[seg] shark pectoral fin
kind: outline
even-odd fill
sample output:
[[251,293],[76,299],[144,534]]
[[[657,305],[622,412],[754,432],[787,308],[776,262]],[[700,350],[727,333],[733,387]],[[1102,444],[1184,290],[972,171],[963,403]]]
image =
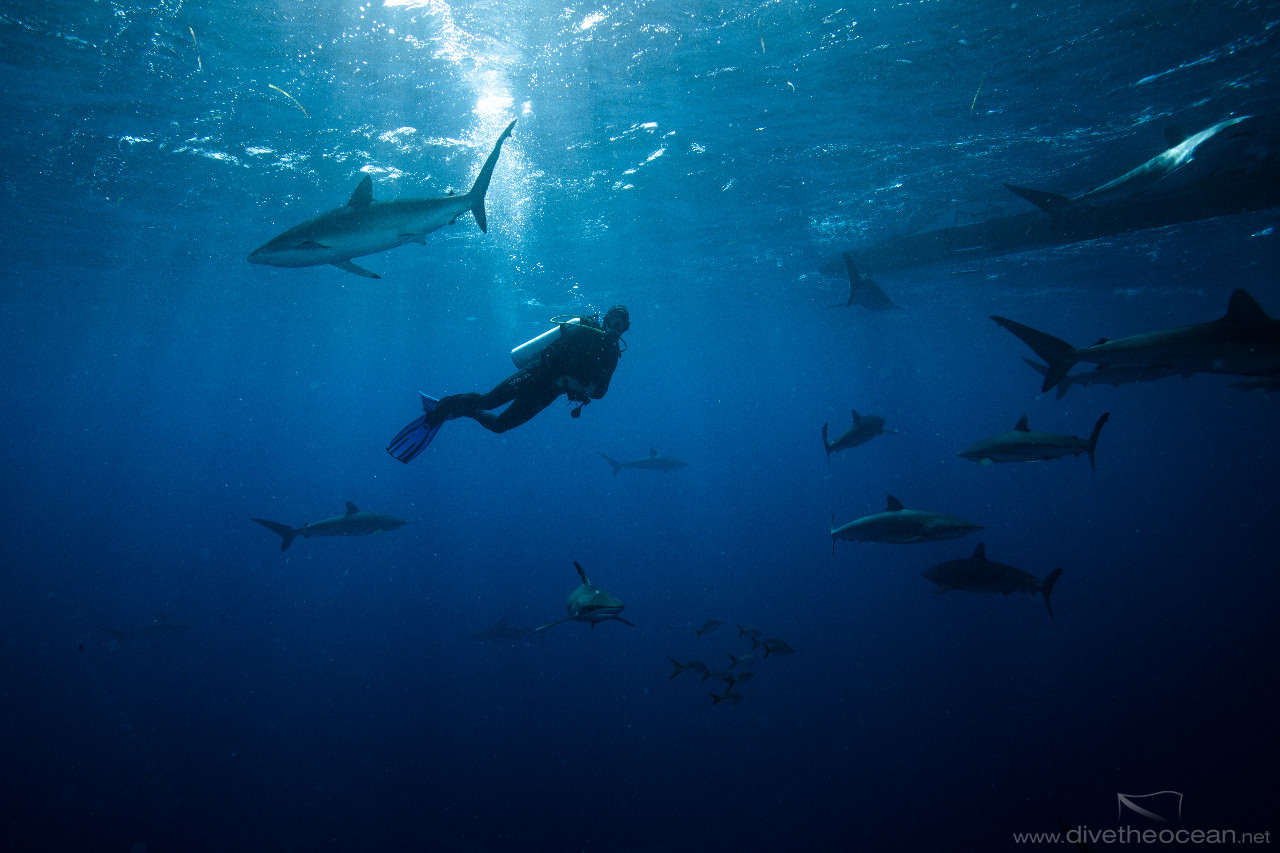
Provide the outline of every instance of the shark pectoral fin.
[[297,248],[310,250],[321,249],[330,249],[331,247],[325,244],[312,240],[308,240],[298,244]]
[[637,627],[635,624],[619,616],[614,617],[615,620],[632,627]]
[[332,265],[343,270],[363,277],[380,280],[381,276],[359,266],[348,260],[332,262]]
[[565,622],[570,621],[576,618],[575,616],[569,616],[540,627],[535,630],[540,632]]
[[1061,195],[1053,193],[1005,183],[1006,188],[1052,216],[1058,216],[1070,207],[1072,203],[1071,199]]

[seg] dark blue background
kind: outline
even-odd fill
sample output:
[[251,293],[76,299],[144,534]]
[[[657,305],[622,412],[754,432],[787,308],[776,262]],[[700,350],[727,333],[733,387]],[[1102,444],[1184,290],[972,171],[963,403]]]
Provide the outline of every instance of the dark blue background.
[[[270,7],[214,1],[179,4],[8,3],[0,11],[5,282],[0,300],[1,721],[4,733],[0,839],[8,849],[565,851],[1014,850],[1013,832],[1118,827],[1115,794],[1179,790],[1185,828],[1275,830],[1277,401],[1208,376],[1041,396],[1022,344],[987,319],[1004,314],[1077,343],[1217,318],[1238,286],[1280,316],[1274,211],[989,261],[965,275],[945,265],[876,275],[903,312],[843,309],[847,282],[817,272],[842,249],[953,217],[955,203],[1024,210],[1002,181],[1078,193],[1158,153],[1169,124],[1196,131],[1231,115],[1275,112],[1275,4],[905,3],[881,8],[762,3],[725,11],[705,4],[393,6],[311,2]],[[603,308],[626,302],[634,322],[610,394],[574,421],[560,405],[503,437],[457,421],[407,468],[382,450],[427,393],[485,389],[511,371],[507,352],[561,314]],[[243,257],[281,229],[344,202],[367,166],[380,198],[463,191],[509,118],[520,120],[493,177],[486,236],[470,220],[361,263],[384,276],[373,282],[334,269],[254,268]],[[991,558],[1042,576],[1062,566],[1052,622],[1039,599],[931,593],[920,572],[981,542]],[[1112,411],[1092,473],[1085,459],[980,468],[954,454],[1028,414],[1033,428],[1085,435],[1101,411]],[[987,529],[958,542],[830,547],[827,525],[882,510],[890,492],[907,505],[970,517]],[[638,626],[563,624],[539,642],[496,647],[467,637],[501,618],[530,627],[561,617],[578,560]],[[735,622],[788,639],[796,655],[761,661],[740,705],[710,705],[708,684],[670,675],[667,656],[722,665],[746,647]],[[300,525],[339,513],[345,500],[410,522],[384,537],[298,540],[286,554],[252,516]],[[823,421],[842,432],[852,408],[883,415],[895,433],[827,461],[818,439]],[[653,449],[690,462],[674,474],[610,470],[596,452],[631,460]],[[142,626],[162,617],[190,631],[114,644],[93,626]],[[691,630],[714,616],[726,625],[700,639]]]

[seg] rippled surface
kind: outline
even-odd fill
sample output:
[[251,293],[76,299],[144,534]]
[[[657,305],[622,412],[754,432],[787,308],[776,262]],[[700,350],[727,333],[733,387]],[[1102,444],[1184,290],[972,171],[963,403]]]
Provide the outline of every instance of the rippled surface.
[[[1280,8],[1269,2],[614,3],[27,0],[0,4],[0,194],[6,209],[0,320],[1,681],[11,787],[0,847],[38,850],[257,850],[626,851],[1023,850],[1012,832],[1117,826],[1115,797],[1176,788],[1186,797],[1185,827],[1273,831],[1274,695],[1276,394],[1243,394],[1215,375],[1042,395],[1023,346],[988,317],[1011,316],[1076,344],[1219,318],[1236,286],[1280,317],[1275,210],[998,258],[872,274],[902,311],[849,309],[840,251],[920,229],[1027,209],[1004,182],[1073,195],[1116,177],[1164,149],[1169,128],[1194,132],[1234,115],[1274,116]],[[409,467],[386,457],[384,443],[418,412],[418,395],[487,388],[511,370],[510,348],[546,330],[550,316],[628,303],[634,323],[609,395],[574,419],[559,405],[503,437],[457,422]],[[247,253],[287,227],[344,204],[365,174],[381,200],[463,193],[512,118],[487,200],[488,234],[467,215],[416,243],[360,259],[378,281],[328,267],[276,269],[246,263]],[[931,595],[922,570],[970,554],[978,541],[830,547],[829,525],[883,510],[887,497],[980,522],[987,554],[1040,577],[1061,566],[1052,619],[1028,596]],[[1084,458],[980,468],[955,453],[1028,417],[1033,428],[1079,435],[1110,410],[1093,472]],[[495,646],[469,639],[486,625],[538,626],[562,615],[579,560],[639,627],[563,625],[544,641]],[[795,655],[760,662],[740,704],[712,703],[696,674],[670,680],[669,656],[719,666],[744,649],[734,624],[754,624],[789,641]],[[300,525],[334,515],[346,500],[409,523],[380,537],[297,541],[286,554],[253,517]],[[852,409],[882,416],[893,433],[827,460],[819,430],[844,431]],[[611,470],[600,458],[645,459],[651,448],[689,463],[679,471]],[[167,621],[189,630],[122,641],[101,630]]]

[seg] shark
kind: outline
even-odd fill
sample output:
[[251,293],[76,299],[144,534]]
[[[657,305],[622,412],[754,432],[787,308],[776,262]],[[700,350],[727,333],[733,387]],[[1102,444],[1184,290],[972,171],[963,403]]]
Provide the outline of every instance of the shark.
[[861,416],[857,410],[852,410],[852,426],[833,442],[828,440],[828,423],[824,423],[822,430],[823,442],[826,449],[828,464],[832,453],[851,448],[861,445],[880,435],[893,433],[893,431],[885,429],[885,420],[882,416],[876,415]]
[[[1179,371],[1171,369],[1134,366],[1112,366],[1064,376],[1057,385],[1056,399],[1061,400],[1070,388],[1075,386],[1086,387],[1093,385],[1104,384],[1116,387],[1123,384],[1150,382],[1179,375]],[[1022,360],[1043,377],[1048,375],[1049,367],[1032,359],[1025,358]],[[1191,375],[1184,372],[1183,377]]]
[[[844,307],[860,306],[875,311],[881,311],[899,308],[872,278],[858,268],[851,254],[847,252],[842,253],[850,288],[848,300]],[[843,307],[838,305],[830,307]]]
[[1088,440],[1066,435],[1030,430],[1026,414],[1020,418],[1012,431],[980,440],[961,451],[958,456],[987,465],[994,463],[1046,460],[1072,455],[1087,453],[1092,468],[1096,470],[1095,451],[1099,434],[1111,415],[1108,411],[1099,417]]
[[457,220],[460,215],[470,212],[482,232],[488,233],[484,201],[502,146],[516,124],[513,119],[499,137],[470,190],[466,194],[432,198],[408,198],[380,201],[374,199],[371,176],[365,174],[345,205],[319,215],[287,230],[256,249],[248,257],[248,262],[279,267],[303,267],[329,264],[356,275],[378,280],[379,275],[355,264],[351,259],[392,249],[410,242],[424,243],[426,235]]
[[1184,137],[1178,131],[1169,131],[1172,146],[1140,165],[1116,178],[1073,198],[1011,184],[1005,184],[1006,188],[1053,216],[1057,216],[1072,208],[1105,206],[1139,197],[1172,181],[1174,176],[1188,169],[1196,160],[1201,148],[1208,148],[1212,139],[1229,148],[1237,141],[1227,131],[1253,116],[1241,116],[1221,121],[1200,132]]
[[1268,377],[1253,377],[1230,383],[1230,387],[1243,391],[1254,393],[1262,393],[1269,394],[1280,390],[1280,376],[1272,376]]
[[651,447],[649,456],[625,462],[619,462],[601,452],[597,452],[603,459],[611,465],[615,476],[623,469],[640,469],[660,471],[664,473],[686,467],[688,463],[673,457],[659,454]]
[[396,529],[409,523],[392,516],[361,511],[355,504],[347,500],[345,514],[306,524],[299,528],[294,528],[288,525],[258,518],[250,519],[268,528],[282,537],[281,551],[286,551],[298,535],[306,538],[316,536],[353,536],[377,534]]
[[611,594],[591,584],[582,567],[575,560],[574,564],[582,583],[569,595],[567,602],[568,616],[542,626],[535,630],[541,631],[568,621],[580,621],[589,623],[593,628],[597,623],[607,621],[619,621],[634,628],[634,624],[619,616],[624,607],[620,600]]
[[1016,568],[989,560],[986,556],[985,543],[979,543],[970,557],[942,562],[922,572],[922,576],[936,584],[934,593],[942,593],[955,589],[969,592],[1009,594],[1013,592],[1022,592],[1042,595],[1052,620],[1053,614],[1050,597],[1055,584],[1063,572],[1061,568],[1055,569],[1042,579]]
[[887,495],[887,511],[854,520],[836,528],[833,515],[831,532],[833,556],[837,540],[903,544],[938,541],[963,537],[984,527],[958,517],[926,511],[907,509],[894,495]]
[[1048,391],[1064,379],[1075,363],[1089,362],[1108,368],[1116,366],[1166,369],[1188,374],[1197,372],[1252,376],[1280,376],[1280,321],[1269,317],[1252,296],[1243,289],[1237,289],[1231,294],[1225,316],[1213,321],[1140,334],[1112,340],[1104,339],[1090,346],[1077,348],[1055,337],[1004,317],[992,315],[991,319],[1026,343],[1049,366],[1041,390]]
[[[969,212],[959,205],[944,219],[938,218],[928,227],[857,245],[848,251],[862,263],[873,264],[877,270],[894,270],[941,262],[951,263],[953,273],[982,271],[985,259],[1054,246],[1062,246],[1280,206],[1280,120],[1270,114],[1228,119],[1189,137],[1175,132],[1158,155],[1117,178],[1073,198],[1011,185],[1010,192],[1032,202],[1033,209],[1007,212],[1005,203],[988,203],[981,212]],[[842,276],[848,271],[840,255],[834,254],[820,265],[824,275]]]
[[508,625],[506,617],[501,617],[495,624],[468,635],[469,639],[477,640],[483,643],[492,643],[496,645],[515,645],[526,641],[538,635],[537,629],[512,626]]

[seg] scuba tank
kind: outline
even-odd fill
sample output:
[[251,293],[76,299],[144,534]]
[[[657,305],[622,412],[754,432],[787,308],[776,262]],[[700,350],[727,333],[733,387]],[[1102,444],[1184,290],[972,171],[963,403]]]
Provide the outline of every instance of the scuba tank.
[[554,317],[551,322],[558,323],[555,327],[512,349],[510,354],[513,362],[518,369],[522,370],[534,363],[548,347],[578,330],[574,327],[587,328],[592,327],[582,325],[583,317]]

